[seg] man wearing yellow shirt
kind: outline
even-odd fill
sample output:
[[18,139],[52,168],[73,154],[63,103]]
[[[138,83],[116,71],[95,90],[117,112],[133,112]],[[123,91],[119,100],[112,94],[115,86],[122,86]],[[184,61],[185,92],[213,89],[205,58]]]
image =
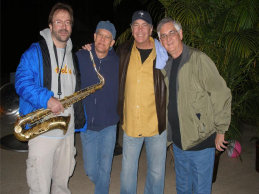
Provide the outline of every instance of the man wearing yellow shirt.
[[153,28],[152,24],[152,20],[148,12],[144,11],[136,11],[132,17],[131,29],[134,40],[125,43],[118,48],[117,52],[120,58],[119,71],[119,93],[118,110],[120,118],[120,123],[121,127],[124,131],[123,140],[123,154],[121,178],[121,185],[120,194],[135,194],[137,191],[137,176],[139,155],[144,142],[147,156],[147,174],[144,194],[162,194],[164,190],[164,180],[167,136],[166,131],[166,88],[163,75],[160,70],[155,68],[156,60],[156,56],[155,41],[151,36]]

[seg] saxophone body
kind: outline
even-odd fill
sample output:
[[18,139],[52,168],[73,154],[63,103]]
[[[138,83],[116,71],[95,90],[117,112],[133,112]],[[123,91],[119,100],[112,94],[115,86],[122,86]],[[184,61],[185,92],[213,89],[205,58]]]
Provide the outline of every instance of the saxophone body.
[[[52,113],[49,109],[38,109],[38,110],[17,118],[14,128],[14,134],[17,139],[21,141],[27,141],[31,139],[48,131],[55,129],[62,129],[65,135],[70,121],[70,116],[57,116]],[[90,56],[93,63],[94,70],[95,70],[100,81],[99,83],[93,85],[76,92],[69,96],[67,96],[60,100],[61,104],[63,105],[64,109],[66,109],[75,103],[83,99],[93,93],[97,90],[101,89],[105,83],[104,77],[99,73],[94,62],[93,57],[90,51]],[[25,128],[29,127],[29,129]]]

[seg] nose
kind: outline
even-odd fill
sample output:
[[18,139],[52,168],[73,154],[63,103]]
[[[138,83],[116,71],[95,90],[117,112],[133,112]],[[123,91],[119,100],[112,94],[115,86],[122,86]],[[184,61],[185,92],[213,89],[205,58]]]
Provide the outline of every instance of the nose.
[[166,37],[167,42],[171,41],[172,40],[172,36],[168,34]]
[[63,21],[61,27],[61,28],[65,29],[66,27],[65,23]]
[[141,24],[139,27],[140,32],[141,31],[143,30],[143,26]]
[[101,40],[105,40],[105,36],[103,34],[101,37]]

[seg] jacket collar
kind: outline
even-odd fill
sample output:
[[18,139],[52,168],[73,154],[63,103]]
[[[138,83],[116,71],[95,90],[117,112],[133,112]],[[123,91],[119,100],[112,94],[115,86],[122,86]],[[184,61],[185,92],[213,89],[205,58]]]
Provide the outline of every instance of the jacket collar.
[[[179,69],[189,60],[191,55],[191,51],[190,47],[184,44],[183,43],[183,48],[181,61],[180,62]],[[169,72],[170,71],[173,60],[174,60],[170,54],[167,62],[164,68],[166,72]]]

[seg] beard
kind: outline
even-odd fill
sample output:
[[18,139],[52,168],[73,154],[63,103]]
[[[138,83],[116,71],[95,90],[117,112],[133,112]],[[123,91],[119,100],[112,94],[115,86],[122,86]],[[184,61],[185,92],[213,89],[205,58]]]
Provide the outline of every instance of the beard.
[[[63,42],[67,42],[70,37],[71,34],[72,33],[67,30],[65,29],[61,29],[63,30],[54,31],[53,29],[52,33],[53,35],[58,41]],[[67,35],[63,36],[65,35],[59,35],[64,33]]]

